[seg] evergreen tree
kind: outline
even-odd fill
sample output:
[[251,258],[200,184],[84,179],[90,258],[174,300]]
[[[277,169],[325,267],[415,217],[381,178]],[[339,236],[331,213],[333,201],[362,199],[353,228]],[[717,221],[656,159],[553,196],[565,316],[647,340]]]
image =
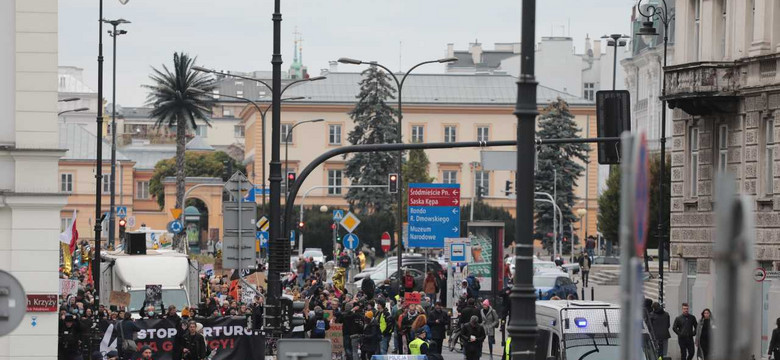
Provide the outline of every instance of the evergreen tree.
[[606,182],[606,188],[599,197],[598,202],[599,206],[598,223],[598,229],[601,233],[605,241],[614,244],[618,244],[618,236],[620,212],[620,196],[621,176],[620,165],[616,166],[611,166],[609,176]]
[[[548,193],[552,195],[557,188],[557,197],[556,202],[561,210],[563,218],[563,236],[569,239],[564,245],[565,249],[570,248],[573,239],[570,229],[570,224],[576,228],[580,221],[572,211],[576,200],[573,191],[578,179],[583,174],[585,167],[576,161],[588,162],[589,145],[585,144],[569,144],[553,144],[541,146],[538,152],[538,168],[535,179],[536,185],[536,191]],[[559,97],[544,109],[540,118],[538,136],[543,139],[576,138],[580,137],[581,130],[577,126],[566,102]],[[553,232],[553,205],[547,202],[535,202],[536,220],[536,231],[542,235],[544,248],[552,249],[552,238],[545,235]],[[557,171],[557,187],[554,185],[555,171]]]
[[[414,150],[410,150],[408,160],[405,160],[402,167],[403,171],[402,177],[405,184],[414,183],[430,183],[434,181],[434,177],[429,176],[429,168],[430,162],[424,150],[422,149],[416,149]],[[403,196],[403,218],[406,219],[406,210],[408,206],[408,196]]]
[[[396,116],[397,112],[386,103],[394,98],[395,89],[391,87],[388,75],[381,71],[376,66],[372,66],[362,72],[363,78],[360,83],[360,91],[357,104],[349,114],[355,125],[348,135],[348,139],[351,144],[373,144],[394,143],[398,141]],[[386,184],[388,177],[388,173],[397,168],[397,154],[388,152],[368,152],[354,154],[346,163],[346,176],[350,178],[352,184]],[[394,202],[394,194],[389,194],[386,188],[352,188],[347,192],[346,197],[351,207],[361,213],[383,212],[390,210]]]

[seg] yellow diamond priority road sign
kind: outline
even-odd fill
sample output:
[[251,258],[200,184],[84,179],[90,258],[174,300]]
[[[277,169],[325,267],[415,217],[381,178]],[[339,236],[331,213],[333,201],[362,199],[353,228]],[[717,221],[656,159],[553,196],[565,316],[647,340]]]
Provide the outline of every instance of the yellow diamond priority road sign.
[[342,218],[341,222],[340,220],[340,225],[345,228],[348,232],[352,233],[356,227],[360,224],[360,221],[353,213],[349,212]]

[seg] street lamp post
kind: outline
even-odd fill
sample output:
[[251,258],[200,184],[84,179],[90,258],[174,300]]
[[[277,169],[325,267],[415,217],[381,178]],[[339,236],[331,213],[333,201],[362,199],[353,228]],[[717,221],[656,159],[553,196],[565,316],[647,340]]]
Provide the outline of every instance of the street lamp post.
[[604,35],[600,38],[605,39],[611,39],[607,41],[607,46],[611,46],[614,47],[613,60],[613,72],[612,91],[616,90],[616,74],[617,56],[617,52],[619,47],[625,47],[627,44],[628,35],[618,34],[612,34],[610,35]]
[[[583,236],[580,237],[580,242],[583,243],[583,249],[585,248],[586,242],[587,231],[586,230],[583,226],[583,222],[584,218],[587,213],[587,209],[586,208],[582,208],[577,210],[577,214],[580,219],[580,229],[583,235]],[[587,206],[587,202],[586,201],[585,206]],[[584,243],[582,242],[585,241]]]
[[60,116],[67,113],[78,112],[88,111],[90,109],[87,107],[83,107],[79,108],[58,112],[58,116]]
[[[261,111],[259,107],[255,106],[260,113],[261,117],[261,141],[263,145],[261,153],[262,159],[261,161],[263,165],[261,170],[262,184],[261,183],[262,191],[261,203],[264,209],[265,208],[266,198],[266,188],[265,183],[267,179],[265,175],[266,155],[266,144],[265,140],[266,130],[266,114],[273,104],[272,102],[264,111]],[[259,83],[265,86],[269,91],[273,91],[270,85],[262,80],[236,74],[232,74],[219,71],[198,66],[193,66],[192,70],[209,73],[230,77],[238,78]],[[327,78],[324,76],[318,76],[305,79],[301,79],[291,82],[282,89],[280,96],[289,88],[293,85],[302,82],[323,80]],[[288,98],[283,98],[279,101],[284,101],[305,99],[305,97],[292,97]],[[242,100],[246,100],[246,99],[235,96],[220,94],[220,96],[225,97]]]
[[101,20],[114,28],[108,32],[113,39],[112,82],[112,111],[111,134],[112,135],[110,183],[110,198],[108,240],[108,246],[113,247],[115,243],[115,218],[116,172],[116,136],[117,132],[116,125],[116,65],[117,61],[116,51],[117,37],[126,34],[127,30],[117,30],[118,25],[131,23],[124,19],[118,19],[116,20]]
[[[325,120],[320,118],[321,119],[314,119],[297,122],[293,124],[285,136],[285,177],[289,170],[289,164],[288,159],[290,138],[293,132],[293,129],[299,125],[307,123],[312,123],[321,122]],[[286,190],[289,191],[289,189]]]
[[[448,57],[435,60],[424,61],[413,66],[404,74],[400,81],[394,73],[389,68],[375,61],[366,62],[361,60],[346,58],[339,58],[338,62],[345,64],[350,64],[354,65],[367,64],[373,66],[377,66],[383,69],[392,77],[396,84],[398,93],[397,99],[398,115],[398,143],[402,143],[402,122],[403,118],[402,105],[402,90],[404,82],[410,73],[417,68],[423,65],[435,63],[456,63],[458,59],[454,57]],[[397,257],[397,270],[399,274],[401,273],[402,263],[403,210],[403,183],[402,168],[403,150],[398,152],[398,193],[398,235],[396,247]],[[399,292],[402,287],[399,281]]]
[[667,65],[667,50],[669,25],[671,20],[667,5],[665,0],[661,0],[663,6],[649,4],[643,12],[641,4],[642,0],[640,0],[637,6],[640,14],[646,18],[637,34],[647,43],[658,35],[653,22],[654,17],[659,19],[663,25],[663,66],[661,69],[661,98],[662,104],[661,108],[660,145],[660,162],[658,188],[657,238],[658,244],[659,282],[659,303],[664,304],[664,277],[663,279],[664,268],[665,238],[663,212],[664,207],[663,184],[665,177],[665,154],[666,132],[666,84],[664,78],[664,70]]

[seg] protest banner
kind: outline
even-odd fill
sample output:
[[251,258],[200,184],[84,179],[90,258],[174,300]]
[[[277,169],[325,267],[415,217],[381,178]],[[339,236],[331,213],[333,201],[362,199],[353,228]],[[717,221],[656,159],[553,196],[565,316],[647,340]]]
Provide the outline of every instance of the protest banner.
[[78,280],[60,279],[59,282],[59,295],[76,295],[77,293],[79,283]]
[[404,303],[407,304],[420,304],[421,302],[421,293],[416,293],[408,292],[404,294]]
[[109,299],[109,304],[112,305],[125,307],[129,307],[131,297],[129,293],[125,292],[117,291],[111,291]]

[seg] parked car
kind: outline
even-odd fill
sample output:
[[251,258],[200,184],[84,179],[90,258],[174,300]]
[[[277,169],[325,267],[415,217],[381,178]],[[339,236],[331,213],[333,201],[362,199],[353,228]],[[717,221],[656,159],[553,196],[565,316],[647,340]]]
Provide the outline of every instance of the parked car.
[[[421,291],[425,277],[425,273],[423,271],[413,268],[408,268],[401,271],[403,275],[406,270],[410,271],[413,276],[415,280],[415,284],[414,291]],[[377,287],[384,283],[385,279],[389,279],[384,271],[379,271],[370,275],[371,278],[375,283]],[[391,269],[391,274],[389,278],[390,282],[391,289],[397,289],[399,285],[399,277],[398,272]],[[362,284],[363,279],[362,279],[355,282],[355,284],[359,290]]]
[[576,263],[573,263],[565,264],[560,267],[562,271],[566,272],[566,273],[571,275],[578,274],[580,271],[580,267],[579,263],[574,262]]
[[550,261],[535,261],[534,260],[533,265],[534,274],[551,271],[559,271],[558,267],[557,266],[554,262]]
[[313,258],[313,259],[316,264],[324,263],[325,261],[325,256],[321,248],[306,248],[303,253],[304,258]]
[[593,264],[596,265],[620,265],[619,258],[615,257],[597,256],[596,256],[593,260]]
[[534,276],[533,279],[534,288],[538,295],[540,300],[548,300],[557,295],[560,299],[567,299],[568,295],[573,295],[576,300],[578,298],[576,282],[573,282],[566,273],[560,272],[545,272]]
[[[426,258],[419,256],[403,257],[402,267],[407,268],[413,268],[423,272],[427,270],[432,270],[435,272],[442,270],[441,264],[440,264],[434,259]],[[380,265],[373,268],[373,271],[365,271],[358,274],[352,279],[359,280],[378,272],[383,274],[383,278],[387,276],[386,272],[389,271],[392,275],[392,272],[397,270],[397,260],[394,259],[385,263],[380,263]]]

